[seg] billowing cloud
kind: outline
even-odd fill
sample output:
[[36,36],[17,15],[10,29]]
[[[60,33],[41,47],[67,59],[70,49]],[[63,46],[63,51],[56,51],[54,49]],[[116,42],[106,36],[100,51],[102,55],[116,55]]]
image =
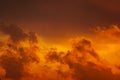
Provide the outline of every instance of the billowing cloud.
[[[4,33],[4,34],[9,36],[8,41],[8,42],[4,44],[4,41],[0,43],[3,43],[3,45],[1,45],[1,50],[0,63],[6,74],[4,77],[10,79],[8,78],[15,80],[20,80],[20,79],[23,75],[24,70],[24,66],[25,64],[29,64],[31,62],[38,62],[37,57],[35,51],[36,53],[37,46],[33,44],[37,42],[36,41],[37,38],[34,33],[30,32],[29,34],[26,33],[20,28],[16,25],[11,25],[5,26],[7,25],[1,25],[0,28],[1,28],[0,31]],[[23,44],[16,44],[21,42],[24,41],[24,42],[24,46],[26,42],[26,45],[28,45],[27,42],[30,41],[28,42],[32,44],[28,46],[30,47],[22,46]]]
[[[120,72],[119,65],[117,65],[117,66],[110,63],[103,59],[99,54],[100,54],[93,45],[94,42],[93,41],[86,38],[84,38],[74,39],[72,44],[71,46],[72,48],[65,52],[63,51],[58,51],[57,48],[44,48],[40,45],[38,44],[42,43],[38,40],[38,36],[34,32],[30,32],[28,33],[23,31],[20,27],[12,25],[1,25],[0,30],[2,32],[6,35],[9,36],[6,41],[1,40],[0,45],[0,77],[4,80],[120,80]],[[106,37],[108,33],[110,36],[115,35],[113,36],[118,36],[119,29],[118,27],[114,27],[112,28],[104,29],[97,31],[103,34],[104,33]]]
[[109,38],[110,41],[111,39],[114,40],[119,40],[120,34],[120,28],[116,25],[112,25],[108,28],[102,27],[104,28],[98,27],[96,30],[96,31],[98,34],[99,35],[105,38]]
[[97,47],[98,47],[98,51],[102,57],[113,63],[118,64],[119,64],[119,58],[120,54],[119,56],[120,46],[119,48],[120,40],[119,42],[120,36],[120,30],[119,26],[115,25],[109,25],[111,26],[103,27],[105,26],[99,27],[101,26],[97,27],[96,32],[94,36],[94,42]]

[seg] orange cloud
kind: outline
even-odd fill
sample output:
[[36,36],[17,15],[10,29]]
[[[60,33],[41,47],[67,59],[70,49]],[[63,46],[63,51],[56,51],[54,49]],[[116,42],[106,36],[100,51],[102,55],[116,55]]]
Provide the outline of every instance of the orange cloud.
[[114,25],[110,26],[109,28],[105,28],[104,26],[104,28],[98,27],[96,30],[96,31],[98,34],[99,35],[105,38],[109,38],[110,41],[111,39],[114,40],[119,40],[120,34],[120,28],[118,26]]
[[94,39],[95,45],[99,48],[98,52],[101,53],[99,54],[110,62],[117,64],[120,64],[119,61],[119,53],[120,47],[119,49],[120,40],[119,42],[120,37],[119,39],[120,34],[120,30],[119,26],[115,25],[112,25],[108,27],[97,27],[96,32],[95,36],[94,34],[95,41]]
[[[0,46],[0,51],[1,49],[0,56],[0,77],[4,80],[119,80],[120,78],[120,73],[119,66],[113,65],[108,62],[102,58],[99,54],[100,54],[98,51],[93,45],[94,42],[92,42],[88,39],[86,38],[82,38],[76,39],[73,41],[72,48],[69,50],[65,52],[63,51],[57,51],[57,47],[56,49],[52,48],[50,49],[46,47],[47,48],[43,48],[40,44],[38,37],[34,32],[27,33],[17,26],[11,26],[1,25],[0,30],[0,31],[9,36],[6,41],[2,41],[1,39]],[[98,31],[99,33],[109,37],[109,35],[112,36],[112,35],[116,36],[119,31],[119,28],[117,27],[111,27],[113,28],[103,29],[99,29]],[[16,33],[16,34],[14,33],[15,31]]]

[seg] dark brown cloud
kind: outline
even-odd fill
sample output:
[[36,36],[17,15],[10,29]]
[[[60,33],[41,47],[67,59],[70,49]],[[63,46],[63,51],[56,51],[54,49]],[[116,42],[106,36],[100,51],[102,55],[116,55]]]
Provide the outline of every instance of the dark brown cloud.
[[16,25],[9,25],[1,24],[0,27],[0,31],[7,35],[9,35],[11,39],[13,42],[17,42],[18,41],[19,43],[20,40],[24,40],[27,36],[26,32],[25,34],[23,30]]
[[14,42],[19,42],[24,40],[28,38],[31,42],[37,42],[37,37],[35,33],[33,32],[29,32],[28,34],[21,29],[21,28],[14,24],[10,25],[6,25],[3,23],[1,24],[0,25],[0,32],[2,32],[4,34],[9,36],[10,37],[10,41],[11,40]]

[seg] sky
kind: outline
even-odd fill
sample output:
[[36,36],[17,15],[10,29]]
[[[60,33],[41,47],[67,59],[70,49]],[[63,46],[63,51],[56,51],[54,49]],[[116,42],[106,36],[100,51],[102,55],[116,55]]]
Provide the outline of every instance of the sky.
[[45,39],[47,39],[52,40],[50,41],[56,40],[61,38],[70,37],[77,35],[83,34],[87,34],[91,33],[91,28],[93,28],[97,26],[108,26],[112,24],[120,25],[119,24],[120,18],[119,12],[120,14],[119,4],[119,0],[113,0],[109,1],[105,0],[104,1],[98,0],[0,0],[0,12],[1,10],[0,17],[0,21],[3,21],[7,23],[16,24],[22,27],[27,30],[34,31],[36,32]]
[[120,44],[120,14],[120,9],[119,0],[62,0],[0,0],[0,58],[0,80],[120,80]]

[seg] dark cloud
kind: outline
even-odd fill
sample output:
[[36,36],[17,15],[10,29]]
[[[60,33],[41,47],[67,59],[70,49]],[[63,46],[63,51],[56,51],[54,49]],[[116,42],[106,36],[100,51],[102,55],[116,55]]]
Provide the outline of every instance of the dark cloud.
[[[2,56],[0,56],[0,60],[1,66],[5,69],[6,73],[5,78],[6,78],[10,79],[8,78],[15,80],[20,80],[21,78],[22,77],[23,77],[25,73],[24,70],[25,65],[26,65],[32,62],[36,62],[37,64],[38,60],[38,57],[36,55],[36,50],[33,48],[29,48],[31,49],[33,49],[31,50],[30,51],[28,47],[26,50],[25,48],[21,46],[19,49],[14,49],[9,47],[4,51]],[[34,52],[32,51],[33,50],[34,50]],[[15,47],[17,47],[16,45]]]
[[93,68],[97,66],[93,63],[91,63],[95,65],[90,66],[88,63],[87,66],[83,66],[79,64],[74,64],[73,67],[74,71],[73,78],[75,80],[89,80],[87,79],[98,80],[106,79],[113,80],[114,78],[114,77],[111,71],[112,70],[106,69],[107,70],[102,70],[102,67],[101,70],[100,70]]
[[16,25],[9,25],[1,24],[0,27],[0,31],[7,35],[9,35],[12,41],[15,42],[19,42],[20,40],[24,40],[28,35],[26,33],[25,34],[23,30]]
[[87,57],[86,56],[86,53],[90,54],[92,56],[97,59],[99,59],[99,56],[98,55],[92,47],[92,45],[91,41],[90,41],[86,39],[82,39],[73,43],[74,45],[73,44],[73,49],[80,52],[82,55],[83,56]]
[[[20,80],[21,76],[22,78],[23,68],[23,63],[21,63],[21,62],[16,60],[14,57],[10,56],[2,56],[1,59],[2,60],[1,63],[3,67],[6,71],[6,73],[5,77],[7,78],[11,78],[15,80]],[[7,54],[10,54],[8,51]]]
[[[21,76],[22,78],[25,72],[24,71],[25,64],[26,65],[32,62],[36,62],[36,63],[38,62],[38,58],[36,54],[37,48],[38,48],[37,45],[33,44],[36,43],[37,39],[37,38],[33,32],[30,32],[29,35],[22,30],[21,28],[16,25],[12,25],[8,26],[4,25],[1,25],[0,29],[1,27],[0,32],[1,30],[4,34],[9,35],[10,39],[9,37],[8,40],[7,44],[4,44],[4,41],[1,41],[2,44],[0,50],[1,48],[2,53],[1,51],[2,55],[0,57],[0,62],[1,66],[5,69],[6,75],[4,77],[9,79],[16,80],[20,80],[21,78]],[[33,42],[28,45],[32,45],[27,48],[24,47],[24,45],[16,44],[19,43],[22,41],[26,42],[27,39],[28,41]],[[13,41],[12,42],[10,41],[9,40],[9,39]],[[2,48],[5,47],[5,49]]]
[[38,40],[36,33],[32,32],[29,32],[29,37],[30,41],[35,42],[36,42],[37,44]]
[[6,25],[3,23],[1,24],[0,25],[0,31],[4,34],[9,36],[10,37],[10,41],[11,40],[14,42],[18,42],[23,41],[27,39],[29,39],[29,41],[33,42],[37,42],[37,36],[34,32],[30,32],[28,33],[24,32],[21,28],[14,24],[10,25]]

